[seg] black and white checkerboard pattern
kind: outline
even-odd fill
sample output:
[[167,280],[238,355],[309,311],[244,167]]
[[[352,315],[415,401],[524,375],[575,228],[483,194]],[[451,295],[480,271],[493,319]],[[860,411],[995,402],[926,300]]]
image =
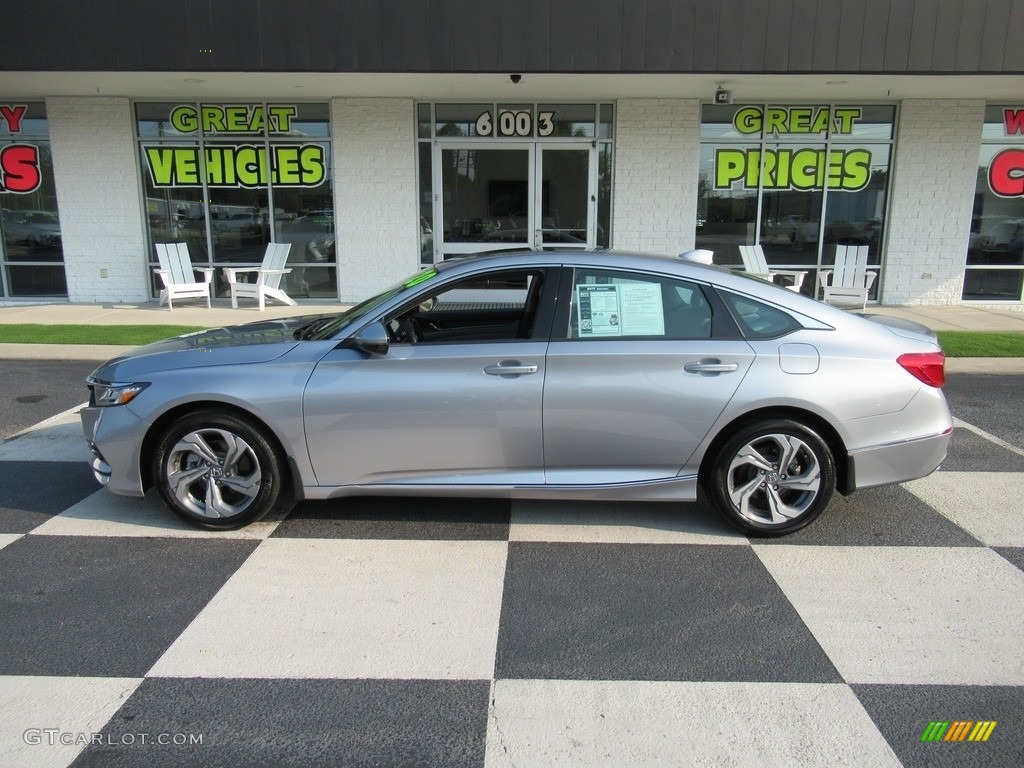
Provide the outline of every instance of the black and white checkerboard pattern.
[[[837,499],[815,526],[779,541],[752,541],[731,531],[702,506],[405,499],[360,499],[298,504],[242,531],[214,535],[181,525],[153,497],[127,500],[98,489],[88,471],[76,416],[68,412],[0,447],[0,766],[725,765],[1024,765],[1024,451],[961,424],[944,470],[918,482]],[[998,721],[987,743],[920,742],[929,721]]]

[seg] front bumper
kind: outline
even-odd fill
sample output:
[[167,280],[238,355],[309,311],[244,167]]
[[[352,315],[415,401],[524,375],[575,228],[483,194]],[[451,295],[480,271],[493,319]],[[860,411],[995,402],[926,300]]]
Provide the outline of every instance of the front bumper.
[[93,454],[90,465],[98,482],[117,494],[143,497],[144,491],[140,468],[140,453],[148,424],[129,410],[127,406],[108,407],[86,407],[81,412],[83,432]]

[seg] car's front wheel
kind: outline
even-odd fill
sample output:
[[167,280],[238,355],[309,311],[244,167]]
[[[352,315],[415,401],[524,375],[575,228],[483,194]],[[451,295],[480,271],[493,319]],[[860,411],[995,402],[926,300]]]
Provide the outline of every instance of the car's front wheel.
[[795,421],[784,419],[773,419],[755,423],[737,431],[725,442],[715,456],[705,484],[705,492],[721,516],[733,526],[746,533],[758,536],[780,536],[806,526],[825,509],[835,489],[836,474],[833,455],[825,441],[813,430]]
[[171,424],[159,438],[153,456],[152,470],[155,484],[164,502],[179,516],[200,527],[222,530],[240,527],[262,518],[273,506],[279,495],[283,478],[283,463],[273,438],[264,431],[229,413],[199,411],[184,416]]

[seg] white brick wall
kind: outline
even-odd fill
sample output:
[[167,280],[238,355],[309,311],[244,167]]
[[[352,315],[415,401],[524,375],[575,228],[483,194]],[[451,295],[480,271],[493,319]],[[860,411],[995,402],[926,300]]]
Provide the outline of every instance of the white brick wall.
[[615,139],[615,161],[612,244],[616,248],[675,254],[694,248],[699,161],[700,100],[623,99],[618,102]]
[[[114,302],[143,301],[149,298],[146,270],[143,223],[130,102],[125,98],[52,97],[46,100],[66,269],[69,299],[74,302]],[[100,269],[107,269],[107,278],[100,278]]]
[[[47,103],[70,300],[84,302],[144,301],[149,299],[142,210],[130,102],[124,98],[52,97]],[[984,102],[980,100],[909,100],[902,102],[900,128],[894,161],[885,270],[881,291],[884,304],[959,304],[976,177]],[[414,104],[411,99],[334,98],[331,102],[333,129],[333,167],[341,301],[357,301],[418,268],[419,242]],[[612,246],[674,254],[693,247],[699,160],[700,101],[685,99],[621,99],[617,106]]]
[[352,99],[336,98],[331,101],[338,266],[341,302],[360,300],[410,274],[419,267],[419,218],[417,200],[414,102],[410,99]]
[[960,304],[976,181],[985,102],[980,100],[907,100],[902,102],[894,168],[887,251],[881,294],[882,304]]

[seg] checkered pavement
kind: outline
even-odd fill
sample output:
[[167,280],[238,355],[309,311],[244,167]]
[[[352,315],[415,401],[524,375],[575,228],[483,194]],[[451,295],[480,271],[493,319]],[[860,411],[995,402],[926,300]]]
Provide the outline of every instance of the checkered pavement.
[[[284,504],[269,519],[237,532],[211,533],[187,528],[153,497],[129,500],[99,489],[89,474],[76,414],[66,413],[0,446],[0,766],[625,765],[1024,765],[1024,450],[960,424],[943,471],[914,483],[837,498],[814,526],[778,541],[751,540],[730,530],[701,505],[523,502],[453,499],[362,499]],[[921,742],[930,721],[997,721],[988,742]]]

